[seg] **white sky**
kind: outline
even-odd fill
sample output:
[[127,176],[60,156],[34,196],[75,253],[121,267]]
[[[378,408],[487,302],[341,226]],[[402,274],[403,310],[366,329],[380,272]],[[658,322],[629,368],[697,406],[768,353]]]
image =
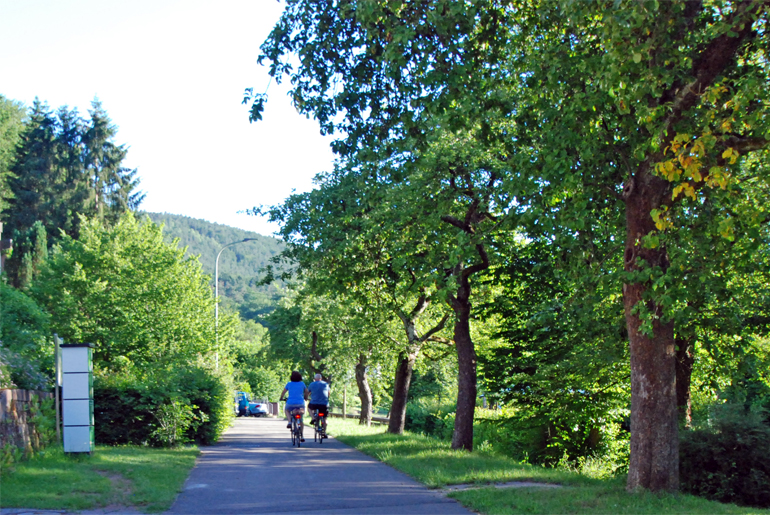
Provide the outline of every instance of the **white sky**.
[[130,0],[0,0],[0,94],[30,106],[36,95],[54,109],[66,104],[86,115],[92,99],[97,96],[118,130],[115,141],[130,148],[125,165],[139,170],[141,188],[146,194],[142,210],[182,214],[270,235],[277,228],[261,218],[236,213],[261,204],[278,204],[293,191],[311,190],[313,175],[332,168],[331,138],[320,137],[317,123],[297,114],[291,106],[285,85],[271,84],[263,122],[248,123],[248,107],[240,104],[247,86],[261,93],[269,84],[266,68],[256,65],[260,45],[280,15],[283,5],[274,0]]

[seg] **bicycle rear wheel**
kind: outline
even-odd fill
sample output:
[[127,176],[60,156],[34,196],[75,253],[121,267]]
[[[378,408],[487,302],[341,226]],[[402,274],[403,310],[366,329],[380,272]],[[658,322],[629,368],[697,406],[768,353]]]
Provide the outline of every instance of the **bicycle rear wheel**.
[[291,430],[292,444],[294,447],[298,443],[296,427],[296,423],[294,419],[292,419],[291,426],[292,424]]

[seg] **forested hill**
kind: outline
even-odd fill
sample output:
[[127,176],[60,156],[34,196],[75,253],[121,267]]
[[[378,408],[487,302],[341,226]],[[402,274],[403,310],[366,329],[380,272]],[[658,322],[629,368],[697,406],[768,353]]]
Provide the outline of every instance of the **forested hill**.
[[216,255],[224,245],[247,238],[252,238],[256,240],[235,245],[226,249],[219,258],[219,294],[223,297],[222,306],[240,311],[242,318],[259,320],[260,316],[272,310],[280,296],[280,287],[276,285],[264,286],[256,286],[261,278],[260,270],[269,263],[269,259],[279,253],[282,248],[282,242],[278,239],[232,227],[185,216],[165,213],[145,213],[140,214],[149,216],[152,221],[164,227],[164,237],[169,243],[178,237],[180,246],[187,247],[189,255],[199,255],[203,270],[214,278]]

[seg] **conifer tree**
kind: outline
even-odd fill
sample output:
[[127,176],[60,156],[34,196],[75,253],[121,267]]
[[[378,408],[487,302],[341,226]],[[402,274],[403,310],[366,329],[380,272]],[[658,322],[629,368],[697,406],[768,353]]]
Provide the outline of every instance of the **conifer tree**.
[[8,206],[8,200],[12,197],[11,188],[9,182],[12,177],[10,169],[23,126],[22,122],[26,111],[20,103],[10,100],[0,94],[0,213]]
[[[61,231],[74,238],[79,236],[80,215],[98,219],[111,225],[125,212],[138,207],[144,195],[136,190],[138,184],[137,171],[123,167],[122,162],[127,153],[126,146],[113,143],[117,131],[98,100],[94,100],[88,121],[82,119],[75,108],[71,110],[66,106],[60,107],[54,115],[46,103],[36,99],[31,109],[9,172],[13,175],[8,196],[14,197],[2,215],[7,224],[6,235],[18,242],[15,246],[19,249],[8,262],[8,275],[17,287],[29,279],[35,268],[33,261],[25,262],[23,255],[33,250],[34,224],[39,221],[45,233],[51,236],[54,243]],[[2,181],[2,169],[0,165],[0,184]],[[4,195],[0,186],[0,199]]]

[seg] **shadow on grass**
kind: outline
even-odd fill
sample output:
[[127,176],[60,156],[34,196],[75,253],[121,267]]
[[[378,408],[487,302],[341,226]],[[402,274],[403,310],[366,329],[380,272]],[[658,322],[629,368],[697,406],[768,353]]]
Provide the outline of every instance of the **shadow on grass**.
[[766,514],[770,511],[715,502],[689,495],[676,494],[628,493],[622,484],[607,485],[599,486],[584,486],[555,489],[522,488],[502,489],[487,488],[453,493],[448,495],[473,510],[488,515],[541,514],[637,514],[641,515],[674,514]]
[[430,487],[463,484],[485,485],[515,481],[528,481],[563,485],[565,488],[501,488],[487,487],[453,492],[448,495],[475,511],[486,515],[541,514],[563,513],[582,514],[770,514],[770,510],[753,509],[724,504],[688,495],[640,493],[630,494],[625,491],[625,476],[608,479],[593,479],[571,471],[545,468],[519,463],[505,456],[486,452],[452,451],[449,443],[416,434],[393,435],[385,433],[384,427],[365,428],[350,421],[335,421],[335,436],[341,441],[404,472]]
[[515,481],[527,481],[551,483],[566,485],[598,485],[600,481],[574,473],[519,463],[507,457],[488,452],[469,452],[451,450],[449,442],[445,442],[418,434],[391,435],[379,428],[366,431],[360,428],[346,428],[339,429],[337,438],[345,443],[406,473],[430,487],[441,487],[447,485],[472,483],[481,485],[493,483]]

